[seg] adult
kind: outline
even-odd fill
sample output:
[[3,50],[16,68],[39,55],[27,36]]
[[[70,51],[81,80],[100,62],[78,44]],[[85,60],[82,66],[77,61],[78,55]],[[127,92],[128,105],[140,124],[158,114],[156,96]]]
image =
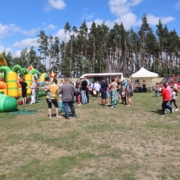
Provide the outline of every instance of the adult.
[[[170,95],[170,100],[167,104],[167,106],[171,106],[173,112],[174,110],[171,105],[170,102],[172,99],[172,89],[169,82],[165,82],[165,86],[164,84],[165,87],[168,91]],[[168,110],[167,108],[165,111],[166,114],[166,110]]]
[[92,93],[93,98],[94,100],[97,94],[95,87],[95,81],[93,81],[91,85]]
[[118,78],[117,81],[118,86],[117,90],[118,96],[118,103],[120,103],[122,96],[121,95],[123,87],[121,80],[121,78]]
[[132,100],[133,91],[132,84],[130,79],[127,79],[126,93],[127,97],[128,105],[126,106],[132,106],[133,105]]
[[143,91],[144,92],[146,92],[146,81],[144,79],[142,83]]
[[34,84],[35,82],[35,94],[36,100],[39,96],[38,97],[39,90],[39,86],[40,86],[38,81],[37,80],[36,78]]
[[58,107],[58,102],[56,98],[56,95],[59,94],[59,88],[57,84],[57,80],[55,79],[53,79],[52,84],[49,85],[49,90],[51,94],[51,101],[49,101],[49,98],[47,94],[46,99],[48,106],[48,111],[50,120],[52,116],[51,113],[52,103],[53,103],[56,109],[56,116],[57,118],[61,118],[58,113],[58,109],[59,105]]
[[111,106],[113,108],[115,108],[118,102],[118,95],[117,91],[118,85],[114,78],[112,78],[112,81],[110,85],[109,83],[109,87],[111,91],[110,92]]
[[105,106],[106,102],[107,91],[108,83],[107,84],[106,80],[104,76],[100,84],[101,86],[101,100],[102,106]]
[[30,89],[31,87],[31,100],[30,104],[35,104],[36,100],[35,102],[35,87],[33,83],[32,82]]
[[61,86],[60,91],[60,92],[62,95],[62,101],[64,106],[65,116],[66,119],[69,119],[68,105],[70,107],[72,115],[74,118],[76,115],[74,105],[74,94],[78,93],[77,92],[77,90],[74,85],[71,84],[68,78],[66,78],[64,79],[65,83],[65,84]]
[[23,105],[26,105],[27,95],[27,85],[28,87],[27,82],[26,84],[24,77],[21,82],[20,80],[19,83],[21,84],[22,90],[22,101]]
[[94,89],[96,93],[95,96],[96,101],[97,100],[99,93],[101,87],[98,81],[97,80],[94,84]]
[[162,114],[160,115],[165,115],[165,110],[168,109],[169,109],[172,114],[172,106],[168,106],[171,104],[169,104],[170,102],[170,98],[171,100],[170,95],[169,91],[168,91],[166,86],[168,85],[165,83],[162,85],[161,95],[163,100],[162,105]]
[[159,95],[159,86],[157,82],[154,89],[155,89],[155,96],[158,97]]
[[87,78],[86,76],[87,85],[86,90],[87,103],[89,103],[89,89],[90,83],[88,79]]
[[88,86],[87,82],[86,78],[87,79],[85,76],[81,84],[81,92],[82,104],[87,104],[87,99],[86,90],[88,89],[87,84]]

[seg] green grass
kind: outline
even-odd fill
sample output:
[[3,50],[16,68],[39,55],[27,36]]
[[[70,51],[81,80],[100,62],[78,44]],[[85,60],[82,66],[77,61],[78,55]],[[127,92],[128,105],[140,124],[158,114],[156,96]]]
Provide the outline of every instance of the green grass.
[[[88,105],[79,106],[75,105],[77,116],[76,118],[70,118],[69,122],[63,117],[57,120],[54,115],[51,121],[47,115],[47,105],[43,97],[39,103],[33,105],[19,106],[18,109],[33,110],[37,110],[36,114],[28,115],[13,115],[5,113],[0,113],[0,180],[22,180],[26,179],[35,180],[90,180],[126,180],[165,179],[180,180],[180,112],[176,112],[172,114],[167,114],[163,117],[159,115],[162,101],[160,97],[156,98],[153,93],[135,93],[133,99],[134,106],[130,107],[124,106],[120,104],[115,108],[104,107],[100,106],[100,99],[97,101],[91,99]],[[53,114],[56,112],[53,107]]]

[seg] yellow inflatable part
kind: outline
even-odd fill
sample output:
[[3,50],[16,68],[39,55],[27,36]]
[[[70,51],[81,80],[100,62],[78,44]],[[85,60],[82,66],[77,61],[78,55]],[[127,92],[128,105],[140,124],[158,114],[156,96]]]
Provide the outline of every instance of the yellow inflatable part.
[[15,72],[10,71],[7,75],[7,79],[8,91],[8,96],[11,96],[16,98],[19,97],[18,88],[18,83],[17,82],[18,78],[18,74]]
[[24,77],[25,80],[28,86],[27,89],[27,95],[30,95],[31,93],[31,88],[30,87],[32,83],[32,74],[26,74]]
[[43,73],[40,77],[39,83],[40,82],[44,82],[45,80],[46,73]]

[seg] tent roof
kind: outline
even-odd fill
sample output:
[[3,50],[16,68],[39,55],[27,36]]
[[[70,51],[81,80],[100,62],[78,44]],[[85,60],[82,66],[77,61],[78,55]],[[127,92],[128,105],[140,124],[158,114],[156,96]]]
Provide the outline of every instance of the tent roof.
[[158,77],[158,74],[153,72],[149,71],[142,67],[140,70],[130,76],[132,78],[149,78]]

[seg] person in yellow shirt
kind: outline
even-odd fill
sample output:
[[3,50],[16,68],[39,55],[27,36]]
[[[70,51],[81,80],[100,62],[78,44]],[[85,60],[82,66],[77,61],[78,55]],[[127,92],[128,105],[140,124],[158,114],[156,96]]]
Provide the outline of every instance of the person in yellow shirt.
[[49,89],[47,87],[46,90],[47,91],[49,90],[50,91],[51,95],[51,101],[49,101],[49,98],[47,94],[46,99],[48,106],[48,113],[51,120],[52,115],[51,117],[51,113],[52,103],[53,103],[56,109],[56,116],[57,118],[61,118],[59,115],[58,110],[58,106],[59,108],[58,103],[56,97],[57,94],[59,94],[59,86],[57,84],[57,80],[55,79],[53,79],[53,81],[51,85],[49,85]]

